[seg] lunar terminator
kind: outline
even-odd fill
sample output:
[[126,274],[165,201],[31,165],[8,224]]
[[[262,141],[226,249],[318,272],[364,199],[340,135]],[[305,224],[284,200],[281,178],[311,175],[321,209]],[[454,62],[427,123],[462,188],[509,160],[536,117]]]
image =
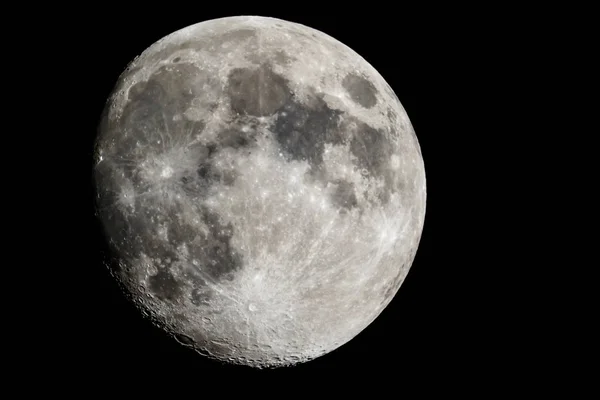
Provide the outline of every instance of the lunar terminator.
[[180,342],[209,357],[228,362],[256,367],[276,367],[304,362],[323,355],[348,342],[370,324],[391,301],[410,269],[421,237],[425,215],[426,185],[424,166],[417,138],[408,116],[392,89],[372,66],[352,50],[326,34],[299,24],[267,17],[245,16],[209,20],[180,30],[156,42],[131,63],[121,75],[103,113],[95,150],[95,173],[98,213],[114,256],[113,272],[140,309]]

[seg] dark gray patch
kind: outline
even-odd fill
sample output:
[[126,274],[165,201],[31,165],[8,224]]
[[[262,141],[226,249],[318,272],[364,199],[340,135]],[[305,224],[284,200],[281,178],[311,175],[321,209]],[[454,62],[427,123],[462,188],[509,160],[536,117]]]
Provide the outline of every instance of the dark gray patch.
[[193,289],[191,293],[191,302],[196,306],[206,306],[210,304],[211,295],[208,289],[204,287],[200,287]]
[[221,279],[224,280],[230,281],[230,282],[234,280],[235,278],[235,274],[231,272],[224,274]]
[[139,82],[132,86],[129,93],[129,101],[123,110],[120,120],[120,128],[126,135],[121,141],[119,150],[131,151],[138,142],[144,145],[149,143],[168,129],[167,125],[168,121],[164,118],[161,106],[165,96],[165,92],[158,82],[154,81],[147,82]]
[[395,138],[398,138],[399,134],[398,132],[398,128],[403,129],[404,129],[404,126],[399,121],[398,115],[397,114],[393,109],[389,108],[388,109],[385,115],[386,115],[389,121],[389,127],[390,135]]
[[107,195],[101,199],[99,214],[103,223],[104,230],[108,237],[112,239],[113,250],[119,255],[125,258],[138,258],[143,254],[152,259],[175,259],[175,255],[170,244],[162,241],[156,234],[156,225],[167,223],[170,230],[177,229],[177,221],[170,218],[169,214],[157,209],[150,204],[146,204],[143,199],[136,197],[135,202],[135,208],[136,212],[132,213],[118,210],[114,205],[117,196]]
[[391,194],[397,189],[393,187],[394,183],[393,179],[390,173],[385,173],[383,177],[384,181],[384,185],[383,189],[377,194],[377,196],[383,205],[389,202],[391,195]]
[[[193,65],[185,63],[175,65],[164,66],[146,81],[139,82],[132,86],[128,93],[128,101],[116,126],[111,129],[117,140],[114,152],[115,159],[130,160],[149,152],[161,153],[168,146],[178,143],[184,145],[190,142],[200,133],[204,130],[205,125],[204,121],[191,121],[184,118],[177,120],[172,119],[176,115],[181,115],[189,108],[194,97],[201,95],[201,87],[204,83],[210,86],[220,85]],[[124,165],[124,169],[127,174],[135,168],[135,164]],[[135,185],[139,183],[133,175],[128,175]],[[202,83],[197,84],[196,79]]]
[[389,168],[390,159],[393,152],[393,145],[388,138],[385,132],[374,128],[365,123],[353,118],[349,118],[343,122],[346,128],[353,133],[350,142],[350,151],[355,156],[358,167],[366,171],[368,176],[384,180],[384,184],[383,188],[378,194],[379,200],[384,204],[388,202],[393,191],[395,190],[392,172]]
[[166,224],[170,234],[171,239],[183,230],[184,234],[189,233],[184,226],[180,228],[177,220],[170,211],[160,210],[150,204],[146,204],[143,199],[137,197],[135,201],[136,212],[132,213],[119,212],[111,207],[107,207],[102,216],[103,223],[109,237],[113,238],[115,251],[120,255],[129,258],[138,258],[143,254],[152,259],[168,260],[167,259],[175,260],[177,256],[174,252],[172,243],[166,243],[156,235],[156,226]]
[[[168,210],[162,212],[160,219],[161,220],[160,224],[166,226],[168,234],[168,240],[171,247],[176,248],[183,243],[188,243],[197,234],[195,228],[187,223],[178,216],[181,208],[173,204]],[[158,238],[159,243],[163,241]]]
[[[133,214],[111,213],[116,217],[103,220],[109,230],[109,235],[119,243],[114,246],[118,254],[138,258],[143,254],[152,259],[162,260],[168,264],[160,268],[158,274],[149,278],[150,291],[163,301],[178,301],[181,295],[181,284],[170,272],[171,265],[168,260],[177,261],[181,256],[174,251],[185,242],[189,253],[188,261],[197,260],[200,265],[191,267],[185,274],[185,281],[192,284],[199,291],[192,297],[193,302],[200,303],[207,301],[210,297],[210,292],[206,286],[205,275],[216,281],[232,280],[235,274],[243,265],[243,260],[240,254],[235,251],[230,242],[233,235],[233,225],[221,223],[218,215],[205,208],[199,210],[201,219],[208,226],[208,232],[202,232],[178,219],[178,207],[174,205],[166,209],[157,209],[148,204],[137,205],[139,211]],[[168,234],[168,243],[156,235],[156,227],[159,225],[166,225]]]
[[180,284],[171,274],[168,269],[159,269],[157,274],[148,278],[150,289],[159,299],[173,302],[180,298],[182,293]]
[[221,133],[217,138],[218,143],[211,143],[203,147],[203,157],[200,157],[201,161],[196,170],[196,176],[187,176],[182,178],[182,184],[186,193],[199,197],[203,197],[207,194],[209,189],[214,183],[219,182],[225,185],[232,185],[237,177],[235,170],[221,170],[215,166],[214,161],[215,154],[222,148],[229,147],[237,149],[247,146],[251,140],[247,135],[242,132],[234,130],[228,130]]
[[279,50],[274,54],[273,59],[273,61],[278,64],[283,66],[288,65],[291,61],[297,59],[286,52],[281,50]]
[[219,180],[220,176],[219,172],[212,163],[208,162],[207,163],[203,163],[198,167],[197,172],[199,179],[200,177],[200,182],[205,182],[207,183],[206,187],[210,186],[212,182]]
[[361,121],[354,119],[348,119],[347,122],[352,122],[356,127],[350,143],[350,151],[355,156],[360,167],[366,169],[372,176],[379,177],[383,176],[390,159],[392,152],[391,144],[382,130],[376,129]]
[[377,95],[377,90],[373,84],[373,83],[363,77],[353,73],[346,75],[342,81],[342,85],[348,93],[353,101],[365,108],[372,108],[377,102],[376,93]]
[[209,187],[211,183],[198,180],[193,172],[184,175],[180,178],[178,186],[174,186],[172,190],[184,193],[190,197],[194,198],[198,198],[205,194]]
[[203,197],[208,194],[210,187],[217,182],[227,186],[232,185],[237,177],[237,174],[232,170],[228,170],[224,171],[219,169],[213,164],[210,161],[199,165],[197,172],[197,179],[191,178],[190,182],[186,184],[187,192],[198,197]]
[[[170,209],[164,210],[153,207],[152,204],[147,204],[139,198],[136,198],[136,212],[132,214],[127,214],[124,218],[124,224],[126,228],[123,232],[125,239],[129,238],[127,246],[130,250],[134,251],[132,255],[137,258],[143,254],[152,259],[163,260],[166,264],[168,260],[174,261],[178,257],[175,250],[180,241],[193,234],[193,232],[190,227],[184,224],[180,224],[176,216],[176,209]],[[156,228],[160,225],[166,226],[168,232],[169,240],[167,243],[156,234]],[[164,266],[168,271],[170,264]],[[132,242],[131,238],[136,238]]]
[[254,116],[264,116],[271,115],[283,105],[290,98],[290,90],[285,79],[272,71],[271,66],[264,64],[255,69],[241,68],[236,68],[231,71],[229,75],[227,87],[227,92],[230,98],[232,110],[240,114],[246,114]]
[[172,62],[175,63],[179,62],[181,59],[181,57],[176,57],[174,58],[173,58]]
[[291,100],[279,111],[287,113],[278,117],[272,129],[276,139],[283,151],[293,160],[307,160],[313,167],[317,168],[321,165],[325,143],[340,144],[344,141],[342,136],[337,128],[342,112],[329,108],[325,102],[319,97],[315,96],[310,107]]
[[177,323],[184,323],[184,324],[189,322],[189,320],[185,315],[185,314],[178,312],[173,312],[172,317],[173,315],[173,320]]
[[191,257],[199,261],[201,264],[200,268],[212,278],[216,280],[227,279],[231,277],[231,274],[240,269],[243,265],[243,260],[241,256],[231,245],[231,239],[233,235],[233,226],[230,224],[223,224],[218,215],[205,208],[201,210],[202,218],[208,228],[208,233],[197,233],[193,243],[188,248]]
[[[140,101],[157,104],[161,106],[163,112],[172,117],[176,113],[183,113],[189,106],[191,101],[196,95],[200,95],[204,83],[216,85],[216,80],[210,78],[207,74],[192,64],[186,63],[180,63],[173,65],[166,65],[157,70],[146,82],[142,81],[137,83],[131,87],[128,93],[128,97],[129,101],[135,103]],[[194,83],[199,81],[202,82],[201,86]]]
[[227,170],[225,171],[221,171],[220,177],[220,181],[223,185],[230,186],[234,184],[239,175],[235,170]]
[[[169,258],[174,261],[180,256],[173,250],[183,243],[190,243],[198,234],[195,229],[178,219],[177,215],[179,211],[177,204],[161,205],[150,196],[135,196],[135,213],[123,212],[116,206],[122,186],[130,181],[138,194],[153,191],[135,173],[135,161],[146,152],[159,154],[171,145],[185,145],[204,129],[205,123],[184,119],[174,121],[173,116],[185,112],[200,88],[191,82],[198,77],[212,85],[210,79],[200,76],[206,72],[199,71],[189,64],[181,63],[164,67],[145,82],[139,82],[131,87],[128,94],[128,101],[119,120],[109,121],[105,111],[100,128],[104,145],[111,143],[111,147],[103,147],[107,160],[97,165],[95,175],[98,198],[97,206],[106,237],[110,239],[112,250],[121,258],[138,258],[143,254],[153,259],[165,260]],[[212,277],[231,280],[232,272],[241,267],[241,258],[228,246],[232,228],[211,222],[214,228],[199,243],[207,247],[199,251],[204,257],[199,259]],[[176,301],[181,294],[176,278],[171,274],[168,265],[155,276],[148,279],[151,290],[158,297],[167,301]],[[225,175],[206,174],[205,179],[200,179],[201,173],[192,170],[190,175],[181,178],[181,186],[185,193],[196,195],[206,193],[215,180],[232,183],[235,177]],[[199,145],[189,149],[198,153],[199,160],[210,159],[217,147]],[[157,224],[168,225],[169,242],[164,241],[155,234]],[[202,219],[215,219],[210,213],[202,212]],[[121,272],[136,277],[134,269]],[[228,146],[237,146],[241,142],[234,140]],[[121,178],[121,172],[125,172],[125,178]]]
[[178,113],[183,113],[190,105],[193,98],[199,96],[203,96],[207,90],[205,86],[209,87],[208,91],[219,90],[220,84],[217,77],[211,75],[206,71],[200,69],[194,65],[189,63],[179,63],[174,65],[166,65],[157,70],[152,76],[148,82],[155,81],[164,89],[165,96],[161,104],[167,114],[172,116]]
[[207,143],[208,155],[209,156],[213,156],[217,149],[217,145],[213,143],[209,143],[208,145]]
[[332,195],[331,199],[333,204],[343,209],[350,209],[357,206],[358,202],[355,194],[354,183],[342,180],[337,180],[332,183],[335,185],[335,189]]
[[217,140],[220,145],[224,147],[230,147],[236,149],[248,146],[253,139],[253,134],[248,134],[236,129],[226,129],[218,134]]
[[136,235],[131,229],[125,216],[110,206],[104,206],[104,197],[99,204],[98,216],[102,222],[103,232],[107,239],[111,239],[111,247],[114,252],[125,259],[130,258],[136,258],[144,248],[135,239]]

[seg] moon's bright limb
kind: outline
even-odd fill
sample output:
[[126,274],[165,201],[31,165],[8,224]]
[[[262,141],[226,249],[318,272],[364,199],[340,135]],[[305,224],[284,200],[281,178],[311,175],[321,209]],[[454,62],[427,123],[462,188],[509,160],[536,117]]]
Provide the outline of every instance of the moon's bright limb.
[[98,212],[119,264],[114,271],[143,311],[185,344],[213,358],[258,367],[288,365],[320,357],[347,342],[369,325],[390,302],[410,269],[421,235],[425,215],[426,183],[422,157],[412,125],[397,97],[377,71],[355,52],[329,36],[305,26],[276,19],[250,16],[211,20],[182,29],[153,44],[122,73],[104,113],[97,141],[95,173],[98,191]]

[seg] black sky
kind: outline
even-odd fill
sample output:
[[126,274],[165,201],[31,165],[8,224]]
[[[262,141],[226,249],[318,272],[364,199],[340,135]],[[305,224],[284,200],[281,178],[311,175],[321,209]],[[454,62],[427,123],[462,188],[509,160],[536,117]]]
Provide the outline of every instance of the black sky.
[[[103,9],[98,18],[94,11],[81,11],[76,22],[76,36],[87,43],[84,48],[76,46],[72,33],[65,32],[62,44],[71,49],[72,63],[65,63],[65,68],[74,68],[68,86],[78,111],[72,127],[76,154],[72,156],[73,174],[82,188],[70,211],[78,218],[78,229],[74,235],[75,253],[65,267],[61,300],[55,328],[63,339],[58,346],[63,359],[65,372],[91,384],[111,382],[114,377],[143,375],[152,371],[160,371],[171,379],[179,375],[190,377],[200,370],[203,377],[232,376],[292,377],[333,372],[383,373],[427,382],[430,378],[484,376],[485,368],[497,354],[497,343],[488,340],[490,310],[479,297],[492,286],[487,269],[494,268],[494,259],[487,254],[486,240],[472,224],[474,220],[486,219],[490,210],[482,204],[490,194],[484,189],[474,190],[478,183],[477,160],[484,158],[485,143],[469,133],[480,125],[481,102],[469,81],[484,75],[480,71],[489,60],[472,41],[474,32],[458,22],[440,23],[427,14],[412,15],[385,10],[371,14],[326,16],[316,13],[311,16],[255,9],[207,12],[171,10],[148,11],[142,16]],[[267,371],[224,365],[204,359],[181,346],[141,317],[135,308],[125,300],[101,263],[99,255],[105,248],[99,226],[93,215],[91,175],[93,139],[104,103],[119,75],[130,61],[157,40],[174,31],[203,20],[241,14],[277,17],[304,24],[327,33],[355,50],[377,69],[394,90],[409,115],[420,143],[425,163],[428,188],[427,211],[422,239],[412,269],[394,300],[373,323],[353,340],[328,355],[297,367]],[[480,144],[474,157],[470,149]]]

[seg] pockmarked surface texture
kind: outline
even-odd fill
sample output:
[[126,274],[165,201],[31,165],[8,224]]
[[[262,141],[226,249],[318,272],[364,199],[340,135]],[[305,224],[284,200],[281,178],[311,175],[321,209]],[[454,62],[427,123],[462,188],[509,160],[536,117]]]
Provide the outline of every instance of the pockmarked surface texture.
[[212,358],[257,367],[275,367],[308,361],[327,353],[349,341],[370,324],[392,300],[410,268],[420,240],[425,215],[426,181],[420,148],[409,118],[392,89],[374,68],[351,49],[327,35],[308,27],[272,18],[248,16],[216,19],[189,26],[158,41],[132,62],[119,79],[103,114],[95,149],[95,172],[98,212],[115,258],[113,272],[142,311],[181,342]]

